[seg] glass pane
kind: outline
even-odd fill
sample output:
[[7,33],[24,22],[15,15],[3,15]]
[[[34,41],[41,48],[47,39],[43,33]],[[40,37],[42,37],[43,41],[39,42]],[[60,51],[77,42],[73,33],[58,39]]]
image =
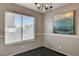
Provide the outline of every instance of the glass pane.
[[34,17],[27,16],[23,16],[23,40],[25,40],[34,39],[35,35],[34,34]]
[[8,12],[6,12],[5,15],[5,42],[6,44],[16,42],[21,41],[21,15],[16,14]]

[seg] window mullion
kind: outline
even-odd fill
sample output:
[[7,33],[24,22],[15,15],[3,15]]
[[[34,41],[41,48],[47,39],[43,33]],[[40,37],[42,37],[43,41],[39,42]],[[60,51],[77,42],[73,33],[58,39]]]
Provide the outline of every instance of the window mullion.
[[23,40],[23,16],[21,14],[21,40]]

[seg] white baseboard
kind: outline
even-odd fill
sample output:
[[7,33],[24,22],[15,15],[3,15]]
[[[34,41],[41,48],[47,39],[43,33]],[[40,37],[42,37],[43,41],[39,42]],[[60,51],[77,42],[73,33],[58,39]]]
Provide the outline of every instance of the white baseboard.
[[68,56],[72,56],[68,54],[60,51],[52,48],[51,47],[43,46],[49,48],[50,49],[58,52],[64,54]]
[[39,48],[37,47],[42,47],[40,46],[32,48],[31,49],[22,51],[9,55],[10,56],[11,56],[24,52],[34,49]]
[[[43,46],[45,47],[58,52],[64,54],[68,56],[72,56],[68,54],[57,50],[55,49],[50,48],[52,47]],[[9,56],[12,56],[23,52],[27,52],[26,51],[26,50],[19,52],[18,52],[11,55]],[[36,47],[35,47],[31,49],[27,50],[27,51],[38,48],[38,47],[42,47],[40,46]]]

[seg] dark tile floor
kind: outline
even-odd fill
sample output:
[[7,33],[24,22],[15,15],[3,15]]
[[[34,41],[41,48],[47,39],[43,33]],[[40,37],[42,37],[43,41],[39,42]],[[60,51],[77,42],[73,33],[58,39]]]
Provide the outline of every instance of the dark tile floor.
[[52,50],[45,47],[38,47],[40,48],[33,49],[26,52],[20,53],[13,56],[67,56],[65,55],[60,53]]

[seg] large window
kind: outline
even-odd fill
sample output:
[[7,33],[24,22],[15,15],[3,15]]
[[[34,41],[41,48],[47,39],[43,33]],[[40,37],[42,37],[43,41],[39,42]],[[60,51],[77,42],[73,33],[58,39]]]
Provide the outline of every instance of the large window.
[[10,12],[5,12],[5,44],[13,43],[25,40],[34,40],[35,38],[35,29],[34,31],[35,28],[34,26],[35,24],[34,20],[35,22],[35,17],[28,16],[14,13]]

